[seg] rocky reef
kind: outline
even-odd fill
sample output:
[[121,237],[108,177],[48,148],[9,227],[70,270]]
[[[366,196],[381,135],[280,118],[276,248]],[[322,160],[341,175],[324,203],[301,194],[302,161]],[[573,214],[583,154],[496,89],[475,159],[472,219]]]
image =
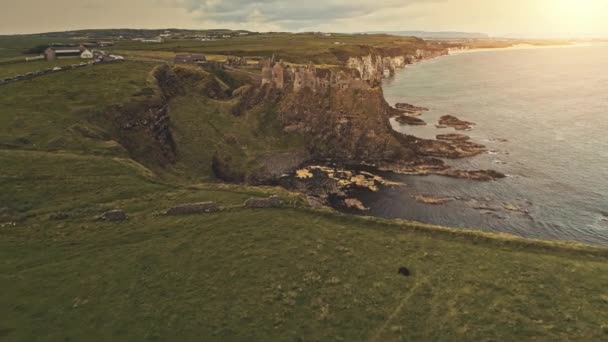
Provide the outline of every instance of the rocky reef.
[[410,125],[426,125],[426,122],[423,120],[413,116],[402,114],[398,116],[397,116],[395,120],[401,124]]
[[436,136],[436,140],[457,141],[465,141],[470,140],[470,137],[462,134],[451,133],[453,134],[440,134]]
[[439,123],[440,126],[445,126],[454,128],[457,130],[470,130],[476,124],[471,122],[461,120],[454,116],[450,115],[445,115],[440,118]]
[[395,103],[395,108],[405,113],[410,114],[420,114],[420,113],[425,111],[429,111],[429,109],[425,107],[421,107],[406,103]]

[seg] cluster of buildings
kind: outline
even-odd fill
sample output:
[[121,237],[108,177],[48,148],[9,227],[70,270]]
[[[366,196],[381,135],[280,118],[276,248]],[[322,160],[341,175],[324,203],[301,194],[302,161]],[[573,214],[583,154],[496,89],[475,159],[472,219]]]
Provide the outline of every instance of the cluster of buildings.
[[201,54],[183,54],[179,55],[176,55],[173,61],[177,64],[192,64],[208,62],[205,56]]
[[247,66],[249,61],[243,57],[228,57],[225,62],[217,61],[208,61],[204,55],[200,54],[179,54],[174,57],[174,64],[193,64],[214,65],[223,67],[224,66],[236,67]]
[[93,60],[96,62],[103,62],[120,61],[124,60],[124,57],[117,55],[107,53],[101,50],[92,50],[88,48],[83,44],[77,47],[75,46],[62,47],[58,46],[51,46],[44,51],[44,58],[49,61],[61,59],[75,58]]
[[166,37],[160,36],[157,37],[153,38],[135,38],[131,40],[136,41],[138,41],[144,43],[164,43]]
[[248,64],[248,62],[246,58],[244,57],[228,57],[226,61],[226,65],[233,67],[247,66]]

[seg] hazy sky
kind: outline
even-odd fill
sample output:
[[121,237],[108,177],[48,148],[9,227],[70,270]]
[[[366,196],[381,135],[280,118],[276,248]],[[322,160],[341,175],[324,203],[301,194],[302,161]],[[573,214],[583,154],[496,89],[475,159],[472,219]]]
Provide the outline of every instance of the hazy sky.
[[348,0],[261,0],[255,1],[239,0],[25,0],[0,0],[0,34],[58,31],[87,28],[190,28],[194,29],[217,28],[249,29],[259,31],[311,31],[352,32],[385,30],[470,31],[487,33],[493,35],[560,36],[608,36],[608,0]]

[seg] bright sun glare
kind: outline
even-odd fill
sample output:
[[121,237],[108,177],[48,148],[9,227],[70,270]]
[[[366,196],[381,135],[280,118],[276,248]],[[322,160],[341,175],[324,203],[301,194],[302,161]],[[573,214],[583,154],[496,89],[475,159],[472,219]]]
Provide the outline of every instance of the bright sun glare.
[[560,26],[567,28],[573,28],[577,26],[580,28],[591,28],[599,24],[605,20],[606,12],[608,8],[608,0],[545,0],[546,5],[545,7],[553,25]]

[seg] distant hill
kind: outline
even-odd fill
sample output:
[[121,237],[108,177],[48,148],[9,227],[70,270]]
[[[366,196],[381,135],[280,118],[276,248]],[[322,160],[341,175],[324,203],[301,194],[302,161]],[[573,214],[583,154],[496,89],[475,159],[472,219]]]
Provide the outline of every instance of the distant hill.
[[244,33],[253,34],[254,32],[243,30],[215,29],[196,30],[186,29],[177,29],[173,28],[163,29],[131,29],[123,28],[121,29],[89,29],[66,31],[37,33],[33,34],[15,35],[0,35],[7,37],[13,36],[26,37],[70,38],[80,38],[85,37],[90,39],[113,38],[121,37],[125,38],[146,37],[154,37],[159,35],[168,33],[182,35],[207,34],[217,35],[224,34],[235,34]]
[[402,36],[413,36],[421,38],[440,38],[444,39],[457,38],[461,39],[464,38],[478,39],[489,38],[487,34],[482,33],[466,32],[459,32],[443,31],[439,32],[419,31],[375,31],[371,32],[365,32],[376,34],[380,33],[387,34]]

